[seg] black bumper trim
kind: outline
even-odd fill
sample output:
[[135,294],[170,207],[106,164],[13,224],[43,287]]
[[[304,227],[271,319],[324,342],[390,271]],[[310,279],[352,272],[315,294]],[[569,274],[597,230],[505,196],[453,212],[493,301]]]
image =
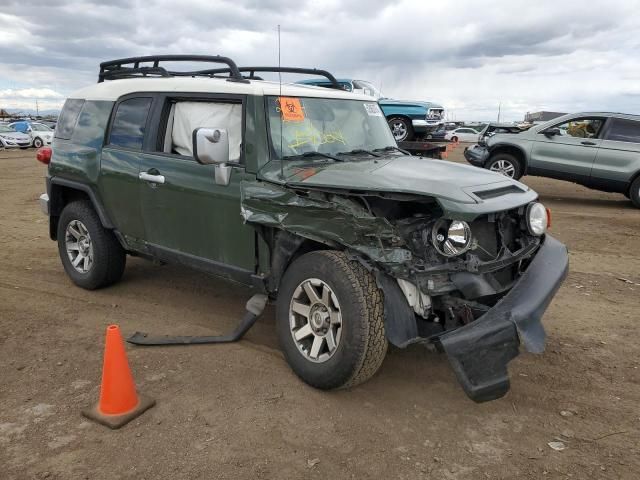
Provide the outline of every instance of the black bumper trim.
[[447,355],[454,371],[466,394],[474,401],[481,402],[497,399],[505,395],[510,388],[507,365],[509,361],[518,355],[520,342],[528,352],[539,353],[544,352],[545,334],[541,318],[568,273],[568,255],[566,247],[551,236],[547,235],[534,259],[515,285],[490,311],[472,323],[441,336],[438,341]]

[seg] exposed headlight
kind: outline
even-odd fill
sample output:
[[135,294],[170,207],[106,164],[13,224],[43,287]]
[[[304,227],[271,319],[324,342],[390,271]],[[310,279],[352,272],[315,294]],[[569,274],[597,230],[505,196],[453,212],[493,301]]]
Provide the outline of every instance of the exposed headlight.
[[548,219],[546,208],[540,203],[533,203],[528,205],[526,213],[527,225],[528,230],[532,235],[541,236],[547,231]]
[[438,252],[447,257],[457,256],[462,254],[469,250],[472,244],[472,240],[471,229],[465,221],[440,219],[435,224],[432,231],[432,242]]

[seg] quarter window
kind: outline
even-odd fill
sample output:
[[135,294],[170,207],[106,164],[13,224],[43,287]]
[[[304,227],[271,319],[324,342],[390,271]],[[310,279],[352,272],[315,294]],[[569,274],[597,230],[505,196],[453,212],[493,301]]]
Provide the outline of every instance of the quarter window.
[[147,97],[140,97],[122,101],[117,108],[111,129],[109,144],[113,146],[117,146],[137,150],[142,150],[144,136],[147,119],[152,99]]
[[80,113],[84,104],[84,100],[80,99],[67,99],[64,105],[55,130],[55,137],[61,139],[67,140],[71,138]]
[[610,127],[606,139],[608,140],[626,142],[640,143],[640,122],[616,118],[612,118]]

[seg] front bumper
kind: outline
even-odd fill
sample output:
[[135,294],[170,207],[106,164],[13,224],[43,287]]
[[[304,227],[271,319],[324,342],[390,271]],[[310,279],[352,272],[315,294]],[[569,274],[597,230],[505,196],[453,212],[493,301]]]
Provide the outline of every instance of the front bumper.
[[489,156],[489,152],[487,148],[483,146],[477,144],[470,147],[465,148],[464,153],[465,159],[471,164],[478,167],[484,167],[485,163]]
[[520,342],[528,352],[539,353],[544,352],[545,333],[540,319],[568,273],[568,255],[566,247],[551,236],[547,235],[533,260],[512,289],[490,310],[472,323],[440,336],[438,340],[466,394],[477,403],[496,399],[505,395],[510,387],[507,365],[509,361],[518,355]]

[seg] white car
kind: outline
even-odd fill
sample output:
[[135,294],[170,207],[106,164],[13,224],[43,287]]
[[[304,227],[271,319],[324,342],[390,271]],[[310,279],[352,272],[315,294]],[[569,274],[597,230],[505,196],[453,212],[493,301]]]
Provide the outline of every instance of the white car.
[[46,145],[51,145],[54,133],[53,129],[44,124],[37,122],[16,122],[9,125],[30,136],[32,147],[39,148]]
[[478,142],[479,138],[479,132],[471,128],[467,127],[462,127],[454,130],[448,131],[445,136],[445,139],[455,142],[459,141],[464,142]]
[[27,148],[31,145],[32,141],[30,136],[26,134],[18,132],[10,126],[0,126],[0,149],[5,148]]

